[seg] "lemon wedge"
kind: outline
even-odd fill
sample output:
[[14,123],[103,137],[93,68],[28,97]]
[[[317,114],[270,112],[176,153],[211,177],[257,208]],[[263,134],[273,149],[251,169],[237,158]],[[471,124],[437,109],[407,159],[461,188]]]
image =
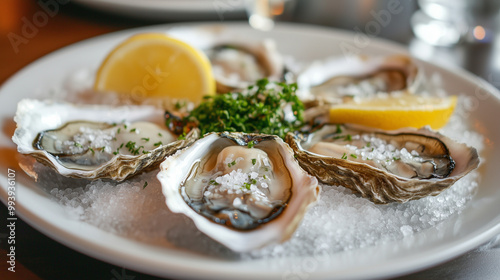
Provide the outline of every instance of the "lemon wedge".
[[351,102],[332,106],[329,111],[330,121],[337,123],[353,123],[387,130],[391,130],[406,127],[420,128],[427,125],[434,129],[438,129],[444,126],[448,121],[455,108],[457,100],[457,96],[451,96],[443,98],[413,95],[391,96],[383,98],[379,97],[358,102]]
[[204,95],[210,95],[215,93],[215,81],[212,74],[211,64],[205,54],[188,44],[161,33],[143,33],[132,36],[113,49],[107,56],[100,66],[95,79],[94,90],[101,92],[115,92],[128,95],[134,99],[141,100],[152,97],[157,98],[167,97],[177,99],[187,99],[198,105]]

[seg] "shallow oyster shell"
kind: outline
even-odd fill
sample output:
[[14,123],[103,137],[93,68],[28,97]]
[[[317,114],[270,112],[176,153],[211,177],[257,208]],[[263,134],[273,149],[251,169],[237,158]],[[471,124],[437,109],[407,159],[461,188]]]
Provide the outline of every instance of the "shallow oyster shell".
[[283,59],[278,51],[275,42],[270,40],[266,40],[253,45],[241,45],[233,43],[224,43],[213,46],[209,49],[204,50],[211,61],[218,93],[225,93],[233,91],[239,91],[245,89],[259,79],[266,78],[273,81],[281,81],[285,72],[284,67]]
[[[191,146],[166,159],[160,166],[160,171],[157,176],[162,185],[163,191],[166,198],[166,203],[170,210],[177,213],[181,213],[191,218],[199,230],[218,242],[235,251],[244,252],[259,248],[272,243],[283,242],[289,239],[298,226],[306,211],[318,199],[320,189],[316,179],[302,169],[294,158],[293,151],[277,136],[225,132],[223,133],[211,133],[206,135]],[[259,147],[276,150],[272,155],[268,152],[271,162],[273,157],[286,163],[287,173],[291,180],[290,195],[286,205],[280,213],[269,221],[260,224],[256,227],[247,229],[236,229],[201,215],[190,206],[183,197],[182,187],[186,182],[195,166],[202,165],[206,158],[219,153],[223,148],[233,146],[247,146],[250,141],[254,141],[255,145],[253,149],[260,149]]]
[[479,158],[476,150],[464,144],[459,143],[427,128],[415,129],[407,128],[391,131],[385,131],[354,125],[345,125],[344,127],[367,132],[382,133],[389,137],[404,134],[415,134],[431,138],[444,144],[454,164],[452,171],[441,178],[408,178],[396,175],[380,168],[375,167],[365,163],[357,162],[351,160],[316,154],[307,150],[304,146],[312,146],[311,140],[317,141],[335,134],[338,129],[338,125],[332,124],[327,124],[320,129],[310,134],[290,133],[286,136],[286,141],[294,151],[297,159],[302,167],[311,174],[317,177],[319,181],[326,184],[344,186],[358,193],[376,203],[403,202],[420,198],[431,195],[436,195],[452,185],[458,180],[474,169],[479,165]]
[[117,123],[125,121],[148,121],[158,124],[163,124],[163,111],[150,106],[134,106],[112,107],[104,105],[75,105],[68,103],[45,100],[24,99],[18,103],[17,111],[14,120],[18,124],[12,139],[17,144],[19,153],[30,155],[42,163],[54,169],[61,175],[76,178],[96,179],[101,178],[109,178],[114,180],[121,181],[142,171],[154,168],[167,156],[189,145],[200,136],[197,130],[188,135],[185,140],[178,140],[168,144],[162,145],[146,154],[132,155],[117,154],[109,161],[91,170],[85,170],[74,168],[68,168],[62,165],[55,156],[44,150],[34,148],[34,142],[40,132],[58,128],[72,121],[83,121]]
[[315,62],[298,75],[297,82],[302,94],[301,98],[308,103],[314,101],[319,105],[340,103],[347,99],[354,97],[364,97],[381,92],[389,93],[395,91],[400,92],[404,92],[412,94],[420,91],[423,85],[423,80],[424,76],[422,71],[411,58],[405,55],[396,55],[392,56],[370,56],[336,57],[328,58],[322,61]]

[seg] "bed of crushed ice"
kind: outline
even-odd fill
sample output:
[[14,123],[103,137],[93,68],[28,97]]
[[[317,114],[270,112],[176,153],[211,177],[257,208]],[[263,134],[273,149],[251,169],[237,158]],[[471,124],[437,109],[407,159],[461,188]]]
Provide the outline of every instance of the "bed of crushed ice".
[[[160,184],[156,178],[156,172],[145,173],[127,181],[119,183],[108,180],[89,181],[62,177],[40,164],[33,166],[38,174],[38,184],[50,194],[54,200],[61,204],[72,219],[80,220],[112,233],[154,244],[169,244],[211,256],[223,257],[254,258],[300,256],[305,256],[319,253],[328,254],[371,246],[391,240],[396,240],[434,226],[453,215],[459,214],[467,205],[477,190],[479,181],[479,173],[475,170],[439,195],[401,204],[395,203],[384,205],[377,205],[352,193],[347,188],[323,185],[320,200],[305,216],[300,226],[289,241],[244,254],[236,254],[199,232],[188,217],[170,212],[165,203]],[[458,140],[476,148],[480,154],[483,147],[483,139],[480,134],[470,129],[465,118],[459,101],[456,111],[449,123],[441,132],[450,138]]]

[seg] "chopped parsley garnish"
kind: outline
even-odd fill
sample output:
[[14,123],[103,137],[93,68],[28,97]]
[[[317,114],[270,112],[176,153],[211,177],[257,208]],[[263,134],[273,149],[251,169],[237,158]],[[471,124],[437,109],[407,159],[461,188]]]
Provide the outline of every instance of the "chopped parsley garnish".
[[337,134],[342,133],[342,129],[339,123],[338,125],[337,123],[336,128],[336,132],[335,133]]
[[118,128],[117,130],[117,134],[119,134],[121,130],[121,128]]
[[396,161],[400,160],[400,158],[394,157],[393,156],[393,160]]
[[185,101],[177,101],[175,104],[175,108],[178,110],[187,106],[187,102]]
[[139,146],[141,147],[136,148],[136,142],[130,141],[128,141],[125,146],[132,155],[138,155],[140,153],[140,149],[143,148],[145,147],[143,146]]
[[345,137],[345,141],[352,141],[352,136],[349,134],[348,133]]
[[341,158],[342,159],[347,159],[346,153],[344,153]]
[[350,154],[350,156],[356,159],[357,159],[357,155],[353,154]]
[[93,156],[95,153],[94,149],[90,147],[89,146],[89,150],[92,152]]
[[[303,123],[303,116],[304,106],[295,93],[297,89],[297,84],[277,83],[278,87],[274,88],[268,88],[269,82],[266,78],[256,82],[256,86],[249,86],[249,93],[229,93],[204,97],[204,101],[187,116],[183,119],[184,123],[196,123],[202,134],[209,132],[224,132],[222,131],[235,132],[257,133],[277,135],[283,138],[288,132],[298,129]],[[289,112],[284,108],[290,108]]]
[[221,185],[214,180],[214,179],[211,179],[209,182],[210,185]]
[[150,138],[141,138],[141,140],[143,140],[147,142],[150,141]]
[[160,133],[158,133],[158,136],[162,137],[162,134]]
[[143,190],[144,189],[147,187],[148,183],[147,181],[146,181],[143,186]]
[[253,148],[255,144],[254,141],[250,141],[247,143],[247,147],[249,148]]
[[133,128],[129,131],[132,132],[136,132],[136,128]]
[[162,142],[160,141],[155,143],[154,144],[155,147],[162,145]]
[[251,184],[249,183],[244,183],[244,187],[248,190],[250,190]]
[[252,159],[251,162],[252,160],[252,165],[255,165],[256,163],[256,159]]
[[83,147],[80,143],[76,142],[75,141],[74,146],[79,148],[83,148]]

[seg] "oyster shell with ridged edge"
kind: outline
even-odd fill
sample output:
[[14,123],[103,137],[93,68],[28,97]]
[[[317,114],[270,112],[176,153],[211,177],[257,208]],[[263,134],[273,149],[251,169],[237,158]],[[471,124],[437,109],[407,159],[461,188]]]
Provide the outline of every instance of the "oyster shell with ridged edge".
[[[109,178],[117,181],[121,181],[140,172],[154,168],[167,156],[189,145],[198,138],[199,132],[195,130],[186,136],[186,140],[177,140],[177,136],[171,134],[166,129],[162,129],[163,123],[163,111],[151,106],[131,106],[113,107],[105,105],[76,105],[68,103],[45,100],[24,99],[18,103],[15,119],[17,127],[12,138],[17,145],[20,153],[30,155],[43,164],[55,169],[60,175],[76,178],[96,179],[101,178]],[[119,152],[108,147],[92,148],[91,144],[75,142],[74,135],[88,136],[87,130],[102,131],[107,129],[115,129],[114,134],[103,134],[109,142],[113,142],[118,136],[125,135],[123,140],[118,138],[118,145],[128,146],[127,134],[132,135],[137,147],[122,147]],[[135,127],[130,126],[125,133],[125,127],[113,127],[123,123],[141,124],[140,128],[152,127],[150,133],[135,131],[131,132]],[[70,147],[63,147],[67,141]],[[139,149],[140,145],[146,148]],[[100,136],[97,132],[94,136]],[[150,142],[148,147],[146,142]]]
[[393,55],[391,56],[368,56],[336,57],[328,58],[319,62],[315,62],[298,75],[297,82],[301,91],[301,97],[307,104],[314,103],[318,105],[329,104],[336,104],[344,102],[353,98],[363,98],[372,96],[378,93],[388,93],[395,92],[411,94],[419,93],[424,85],[424,75],[422,71],[411,58],[405,55]]
[[267,135],[223,132],[225,133],[209,133],[189,147],[166,159],[160,166],[160,171],[157,176],[162,185],[167,205],[171,211],[183,214],[191,218],[200,231],[234,251],[244,252],[289,239],[299,224],[306,211],[318,198],[320,190],[316,179],[300,168],[289,146],[276,136]]
[[302,167],[311,174],[317,177],[320,182],[331,185],[337,185],[346,187],[377,203],[404,202],[432,195],[437,195],[478,166],[479,162],[477,151],[473,148],[454,141],[443,135],[426,128],[416,129],[407,128],[391,131],[385,131],[354,125],[344,125],[326,124],[321,128],[309,134],[297,133],[289,133],[286,137],[286,141],[294,151],[297,159]]

